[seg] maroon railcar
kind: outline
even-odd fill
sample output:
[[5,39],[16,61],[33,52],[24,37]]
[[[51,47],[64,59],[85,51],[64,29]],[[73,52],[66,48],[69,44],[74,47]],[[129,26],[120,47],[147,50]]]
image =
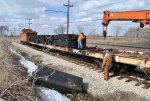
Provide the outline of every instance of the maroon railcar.
[[23,42],[29,42],[31,36],[37,35],[37,32],[35,31],[30,30],[32,29],[25,29],[21,30],[22,32],[21,31],[20,41]]

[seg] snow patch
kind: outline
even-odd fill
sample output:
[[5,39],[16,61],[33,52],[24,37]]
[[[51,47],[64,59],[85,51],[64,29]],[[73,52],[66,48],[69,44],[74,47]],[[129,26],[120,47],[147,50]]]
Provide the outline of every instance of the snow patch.
[[25,68],[27,68],[28,75],[31,76],[33,75],[31,74],[39,68],[35,65],[35,64],[30,61],[22,59],[20,59],[20,63],[23,65],[24,65]]
[[38,90],[38,92],[44,101],[69,101],[71,100],[66,97],[67,96],[62,95],[58,92],[54,90],[49,89],[41,87],[39,87]]
[[18,56],[19,56],[20,60],[19,60],[22,65],[26,68],[27,68],[28,75],[31,76],[32,76],[32,73],[36,71],[38,68],[35,64],[30,61],[27,60],[17,52],[15,51],[17,50],[15,50],[11,48],[10,47],[11,52],[12,52]]
[[5,100],[4,100],[0,98],[0,101],[7,101]]
[[142,52],[141,52],[137,52],[141,55],[145,54]]

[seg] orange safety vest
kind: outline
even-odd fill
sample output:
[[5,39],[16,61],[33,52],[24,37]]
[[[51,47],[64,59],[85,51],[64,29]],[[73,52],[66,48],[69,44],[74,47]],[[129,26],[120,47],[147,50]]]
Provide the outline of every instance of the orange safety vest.
[[78,40],[82,40],[86,37],[84,35],[80,34],[79,35]]

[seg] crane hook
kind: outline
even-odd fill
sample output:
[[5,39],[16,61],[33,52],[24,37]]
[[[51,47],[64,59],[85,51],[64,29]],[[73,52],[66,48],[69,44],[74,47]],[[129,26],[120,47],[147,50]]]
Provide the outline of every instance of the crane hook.
[[140,27],[143,28],[144,26],[144,24],[142,23],[140,23]]
[[107,33],[107,26],[103,26],[103,33],[104,41],[106,39]]

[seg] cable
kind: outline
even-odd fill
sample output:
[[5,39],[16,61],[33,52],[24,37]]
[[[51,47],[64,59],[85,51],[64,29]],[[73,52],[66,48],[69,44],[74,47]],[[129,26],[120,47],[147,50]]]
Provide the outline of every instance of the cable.
[[68,13],[64,11],[60,11],[52,10],[45,10],[45,12],[50,12],[48,11],[52,12],[61,13]]
[[[101,19],[93,19],[95,20],[90,20],[80,21],[68,22],[71,23],[80,23],[85,22],[96,21],[103,20]],[[66,24],[68,23],[63,23],[63,25]],[[61,23],[61,25],[62,25],[62,24]]]
[[[99,21],[103,19],[92,19],[94,20],[90,20],[78,21],[73,21],[69,23],[78,23],[89,22],[93,21],[91,22],[95,21]],[[59,24],[55,26],[51,27],[41,28],[44,29],[54,28],[58,26],[68,24],[66,23],[61,23],[63,24]],[[39,24],[37,25],[41,25],[43,24]],[[37,26],[35,25],[34,25],[32,26]]]
[[82,11],[88,11],[94,9],[103,7],[112,5],[125,2],[130,1],[128,0],[124,0],[122,1],[117,2],[109,4],[108,4],[101,6],[100,6],[93,8],[85,10]]
[[85,22],[96,21],[103,20],[101,19],[93,19],[95,20],[91,20],[79,21],[69,22],[72,23],[79,23],[77,22],[81,23],[79,22]]
[[[69,22],[72,23],[80,23],[85,22],[96,21],[103,20],[101,19],[93,19],[95,20],[91,20],[79,21]],[[55,27],[67,24],[68,23],[64,23],[51,27],[44,28],[44,29],[55,28]]]

